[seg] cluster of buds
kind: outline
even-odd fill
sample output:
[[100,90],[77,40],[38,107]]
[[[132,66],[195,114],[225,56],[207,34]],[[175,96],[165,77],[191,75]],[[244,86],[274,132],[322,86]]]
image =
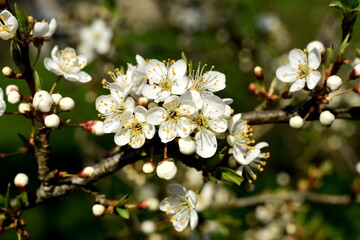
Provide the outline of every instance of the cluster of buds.
[[[174,178],[177,172],[177,168],[172,158],[166,158],[159,162],[156,168],[156,173],[158,177],[162,179],[169,180]],[[144,164],[142,169],[144,173],[149,174],[153,173],[155,170],[155,166],[152,160]]]

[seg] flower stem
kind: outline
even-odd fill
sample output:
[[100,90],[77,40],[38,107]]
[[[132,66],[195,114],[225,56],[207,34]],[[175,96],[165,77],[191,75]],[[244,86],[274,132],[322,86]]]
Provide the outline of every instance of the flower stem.
[[54,83],[49,93],[52,94],[54,91],[57,85],[61,78],[61,76],[59,76]]

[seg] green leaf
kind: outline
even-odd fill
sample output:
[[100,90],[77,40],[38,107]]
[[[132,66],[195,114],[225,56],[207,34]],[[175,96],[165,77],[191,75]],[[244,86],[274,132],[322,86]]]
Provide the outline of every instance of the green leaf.
[[34,71],[33,75],[35,82],[35,87],[36,91],[39,90],[43,89],[42,88],[42,80],[39,75],[37,71]]
[[187,64],[187,58],[185,54],[186,53],[182,51],[181,53],[181,57]]
[[19,25],[18,29],[19,29],[22,34],[24,34],[24,37],[27,38],[29,37],[30,33],[30,29],[28,21],[28,16],[23,9],[19,5],[15,3],[14,6],[16,17],[18,21]]
[[351,9],[357,8],[359,4],[359,0],[341,0],[342,4],[346,6]]
[[129,200],[129,194],[125,194],[122,198],[118,200],[118,202],[117,206],[120,207],[124,206]]
[[10,205],[10,189],[11,185],[9,182],[7,189],[5,197],[5,208],[8,209],[9,209]]
[[213,172],[213,177],[215,177],[217,179],[231,184],[240,185],[243,180],[242,176],[238,175],[233,169],[222,167],[218,168]]
[[16,198],[17,203],[19,208],[21,209],[25,207],[28,201],[28,197],[27,192],[23,192],[19,194]]
[[10,49],[10,53],[13,60],[16,65],[20,71],[21,72],[23,72],[25,69],[25,67],[23,63],[22,62],[22,58],[21,49],[17,41],[12,40],[11,42]]
[[349,45],[350,44],[349,39],[349,33],[345,38],[341,44],[340,48],[340,52],[342,55],[345,51],[345,50]]
[[330,47],[326,49],[326,56],[325,67],[328,68],[334,61],[334,51],[333,46],[330,46]]
[[129,219],[130,215],[129,217],[129,213],[128,209],[121,207],[116,207],[116,210],[119,215],[125,219]]
[[341,2],[337,1],[333,1],[335,2],[331,2],[328,6],[329,7],[331,7],[343,10],[344,11],[346,11],[346,8]]

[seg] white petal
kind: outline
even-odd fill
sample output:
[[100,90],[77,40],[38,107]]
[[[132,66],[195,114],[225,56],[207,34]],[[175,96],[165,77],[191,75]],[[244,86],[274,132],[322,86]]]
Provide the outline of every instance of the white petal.
[[178,208],[174,207],[182,204],[182,202],[179,198],[167,197],[160,202],[159,207],[160,210],[165,212],[169,212],[171,214],[175,214]]
[[184,93],[188,90],[189,80],[186,76],[183,77],[174,81],[171,90],[171,92],[174,94],[180,95]]
[[160,137],[162,142],[165,143],[172,141],[176,136],[177,138],[177,132],[176,123],[170,122],[171,121],[167,121],[162,123],[161,124],[158,131],[159,137]]
[[103,123],[103,132],[106,133],[111,133],[117,130],[120,126],[120,116],[116,117],[110,116],[106,118]]
[[180,105],[180,97],[178,96],[173,95],[169,97],[165,100],[165,101],[163,105],[165,108],[171,110],[169,109],[174,109],[174,107],[178,107],[176,106]]
[[185,117],[181,117],[177,122],[177,132],[179,137],[184,138],[190,135],[195,128],[196,126],[191,120]]
[[292,92],[293,92],[303,89],[305,85],[305,79],[301,78],[303,79],[299,79],[294,82],[291,87],[289,91]]
[[305,53],[302,50],[298,49],[292,49],[289,54],[289,60],[291,65],[295,68],[297,68],[299,64],[302,65],[307,65],[307,57]]
[[256,149],[250,149],[247,153],[246,158],[245,156],[245,161],[244,165],[246,165],[250,163],[255,159],[260,156],[261,152],[259,149],[255,148]]
[[151,84],[155,83],[159,83],[161,79],[165,78],[167,75],[167,70],[163,62],[161,62],[155,59],[152,59],[145,64],[145,68],[146,74],[149,78],[149,83]]
[[146,135],[139,133],[135,135],[131,138],[129,143],[132,148],[137,149],[143,146],[145,142],[145,136]]
[[115,143],[120,146],[123,146],[129,143],[130,142],[130,138],[131,130],[129,129],[121,129],[120,131],[115,134],[114,139]]
[[233,155],[236,161],[240,163],[241,164],[245,165],[247,164],[245,159],[244,154],[241,148],[237,146],[234,146],[233,149]]
[[203,108],[202,106],[203,113],[205,116],[209,116],[214,119],[224,115],[225,110],[225,104],[220,97],[219,97],[215,95],[209,95],[211,96],[207,96],[203,97]]
[[157,103],[164,101],[171,96],[171,92],[166,90],[167,91],[160,91],[160,92],[157,97],[154,101]]
[[321,58],[320,54],[317,49],[318,48],[313,48],[313,50],[311,50],[308,56],[308,60],[310,68],[314,69],[314,70],[318,68],[320,66],[321,62]]
[[225,82],[226,81],[225,74],[221,73],[217,71],[209,71],[204,74],[203,78],[206,82],[206,89],[212,92],[216,92],[222,90],[226,87]]
[[150,84],[146,84],[142,87],[141,92],[145,97],[146,97],[150,99],[157,99],[160,94],[162,88],[156,85]]
[[169,190],[176,195],[181,197],[185,197],[187,193],[186,189],[183,185],[176,183],[172,183],[168,185]]
[[183,60],[181,59],[175,62],[175,63],[171,65],[169,70],[168,77],[171,79],[178,79],[183,78],[186,72],[187,68],[186,62]]
[[57,75],[63,75],[64,73],[59,67],[59,65],[51,59],[49,58],[45,58],[44,61],[44,65],[46,69],[52,72]]
[[85,72],[81,71],[80,72],[74,73],[64,73],[64,78],[70,81],[77,82],[86,83],[92,80],[91,76]]
[[154,107],[149,109],[146,114],[146,121],[154,125],[158,125],[162,123],[162,122],[166,120],[166,118],[167,114],[165,109],[161,107]]
[[188,225],[189,221],[189,214],[188,216],[187,211],[180,211],[174,215],[174,221],[172,222],[174,227],[176,231],[180,232],[184,230]]
[[217,149],[217,141],[216,137],[214,133],[208,130],[202,130],[195,134],[196,153],[201,156],[201,157],[206,158],[212,157],[215,153]]
[[294,68],[289,64],[281,66],[276,70],[276,76],[280,81],[287,82],[293,82],[295,81],[297,76],[298,76],[298,72],[296,68]]
[[190,190],[186,192],[188,193],[187,194],[191,203],[192,207],[193,208],[195,209],[197,202],[198,198],[196,193],[194,191]]
[[195,104],[197,109],[201,109],[203,105],[203,100],[199,92],[198,92],[194,90],[190,90],[181,95],[181,99],[182,101],[189,100],[193,101]]
[[231,119],[229,121],[228,128],[230,133],[234,133],[232,132],[236,129],[233,127],[241,122],[242,124],[243,120],[241,118],[241,113],[239,113],[234,115],[233,115]]
[[154,136],[156,131],[155,127],[151,124],[145,124],[143,127],[144,133],[146,138],[148,139],[152,139]]
[[268,147],[270,145],[268,143],[264,142],[260,142],[256,144],[255,147],[256,148],[261,149],[265,147]]
[[195,210],[191,210],[193,211],[190,211],[190,226],[191,230],[195,229],[198,224],[198,215],[196,211]]
[[147,109],[142,106],[136,106],[134,112],[135,118],[140,122],[145,122],[146,120],[146,116],[145,118],[147,111]]
[[227,121],[224,119],[220,120],[215,120],[209,121],[209,125],[212,130],[217,133],[221,133],[226,131],[227,127]]
[[307,81],[307,86],[309,89],[313,89],[317,84],[321,78],[321,75],[319,71],[312,71],[309,75]]

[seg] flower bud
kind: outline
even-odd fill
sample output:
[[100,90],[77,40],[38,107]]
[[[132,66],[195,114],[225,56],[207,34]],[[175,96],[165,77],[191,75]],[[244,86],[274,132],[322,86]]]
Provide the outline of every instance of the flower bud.
[[15,91],[19,92],[19,89],[17,85],[14,85],[12,84],[7,86],[5,91],[7,96],[8,95],[9,95],[10,92]]
[[326,127],[330,127],[334,121],[335,120],[335,116],[329,111],[325,111],[321,113],[319,119],[321,124]]
[[169,180],[176,176],[177,171],[177,168],[173,160],[174,159],[168,158],[166,159],[165,159],[159,163],[156,169],[156,172],[159,178]]
[[142,222],[140,226],[141,231],[146,234],[150,234],[155,232],[156,230],[156,223],[155,225],[154,221],[150,220],[145,220],[147,221]]
[[141,201],[137,203],[137,208],[141,210],[145,210],[149,209],[150,204],[149,201],[145,200],[143,201]]
[[105,212],[105,206],[104,206],[100,204],[95,204],[94,206],[93,204],[92,211],[95,217],[96,216],[100,216],[104,214]]
[[58,105],[59,105],[60,100],[62,99],[62,95],[58,93],[55,93],[51,95],[55,104]]
[[70,111],[74,109],[75,105],[75,103],[73,99],[69,97],[64,97],[66,98],[61,98],[59,102],[59,106],[62,111]]
[[52,114],[47,116],[46,116],[44,120],[44,123],[46,127],[51,128],[57,128],[59,126],[60,122],[60,118],[56,114]]
[[334,91],[338,89],[342,84],[342,80],[339,76],[335,75],[330,76],[327,80],[327,86],[331,89],[329,90]]
[[298,129],[303,127],[304,123],[303,117],[302,119],[300,116],[295,116],[291,118],[290,117],[289,123],[290,127]]
[[54,102],[51,96],[48,92],[44,90],[39,90],[41,91],[36,92],[33,99],[33,104],[34,108],[41,111],[42,112],[49,112],[51,108],[51,107]]
[[264,75],[263,70],[260,66],[256,66],[254,69],[254,72],[256,79],[260,80],[260,81],[264,79]]
[[190,136],[184,138],[180,138],[178,142],[179,148],[179,149],[182,154],[189,155],[193,154],[195,152],[196,148],[195,142],[192,140]]
[[360,64],[356,64],[353,68],[352,72],[350,74],[349,78],[352,79],[352,80],[357,78],[360,77]]
[[5,66],[2,70],[2,72],[5,77],[9,77],[10,78],[14,76],[15,76],[15,71],[14,73],[13,69],[8,66]]
[[93,175],[94,173],[94,168],[90,166],[86,167],[79,173],[80,178],[81,177],[89,177]]
[[22,97],[20,93],[17,91],[12,91],[7,95],[7,99],[10,104],[18,104],[20,101]]
[[31,111],[31,105],[28,103],[20,103],[18,107],[18,111],[22,114],[23,114],[28,111]]
[[316,48],[320,54],[321,54],[325,53],[325,49],[326,50],[322,42],[315,40],[317,41],[313,41],[309,43],[308,44],[306,48],[309,53],[313,48]]
[[251,83],[249,85],[249,91],[254,94],[258,94],[259,92],[259,90],[256,85],[257,84]]
[[147,108],[149,101],[150,100],[146,97],[141,97],[138,99],[138,103],[139,105],[144,107]]
[[16,187],[20,188],[24,188],[28,185],[29,181],[29,179],[27,175],[23,173],[19,173],[15,176],[14,181],[14,183]]
[[104,135],[103,128],[103,122],[101,121],[95,120],[91,120],[80,124],[84,126],[84,130],[88,131],[92,133],[97,136],[99,136]]
[[28,22],[30,29],[33,29],[36,21],[34,17],[32,16],[28,16]]
[[151,161],[144,163],[143,168],[142,166],[142,171],[146,174],[150,174],[154,172],[155,168],[154,163]]

